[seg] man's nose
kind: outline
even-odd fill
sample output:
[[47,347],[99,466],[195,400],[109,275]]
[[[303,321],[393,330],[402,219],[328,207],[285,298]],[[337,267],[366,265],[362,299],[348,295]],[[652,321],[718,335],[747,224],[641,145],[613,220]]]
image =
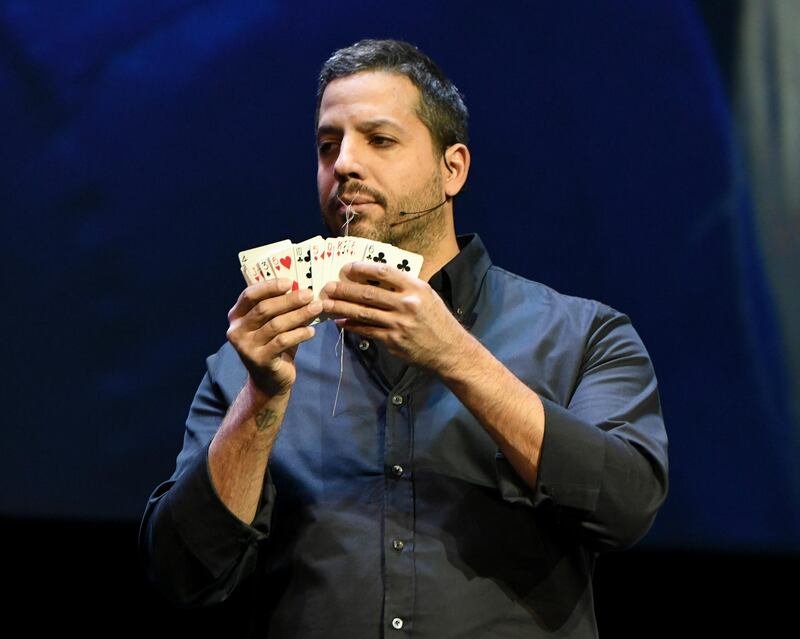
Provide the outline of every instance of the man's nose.
[[337,179],[342,182],[352,179],[364,179],[364,170],[362,164],[362,152],[357,142],[351,139],[344,138],[340,143],[339,152],[334,167],[334,172]]

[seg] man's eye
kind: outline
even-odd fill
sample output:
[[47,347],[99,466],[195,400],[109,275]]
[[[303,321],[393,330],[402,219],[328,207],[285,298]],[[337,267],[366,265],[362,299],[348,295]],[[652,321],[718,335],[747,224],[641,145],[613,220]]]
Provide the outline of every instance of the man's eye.
[[318,153],[321,155],[326,155],[332,152],[337,144],[336,142],[330,141],[323,141],[318,143]]
[[391,145],[396,142],[392,139],[381,135],[377,135],[370,138],[370,144],[377,147],[386,147]]

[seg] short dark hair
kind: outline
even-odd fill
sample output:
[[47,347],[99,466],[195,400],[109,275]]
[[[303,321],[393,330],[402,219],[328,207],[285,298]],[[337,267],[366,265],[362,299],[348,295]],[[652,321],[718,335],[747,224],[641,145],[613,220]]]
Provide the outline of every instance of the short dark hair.
[[467,126],[468,112],[460,92],[431,59],[410,43],[388,39],[384,40],[364,39],[348,47],[335,51],[321,68],[318,81],[315,127],[318,122],[322,97],[326,87],[333,80],[366,71],[382,71],[404,75],[416,86],[420,93],[420,100],[416,110],[418,116],[428,129],[431,135],[435,151],[440,153],[453,144],[467,142]]

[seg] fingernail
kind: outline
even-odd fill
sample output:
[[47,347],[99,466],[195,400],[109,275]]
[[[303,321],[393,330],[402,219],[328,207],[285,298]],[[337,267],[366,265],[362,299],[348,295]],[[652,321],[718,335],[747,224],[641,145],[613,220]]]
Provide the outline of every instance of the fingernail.
[[333,300],[327,299],[322,302],[322,307],[327,313],[327,311],[331,311],[333,308],[334,304]]
[[299,297],[302,302],[306,302],[310,301],[313,297],[313,293],[310,289],[304,289],[299,292]]
[[280,278],[277,280],[277,284],[280,290],[288,290],[290,289],[292,285],[292,281],[290,279],[284,278]]
[[314,314],[320,313],[323,309],[323,303],[319,300],[315,300],[309,304],[309,310]]

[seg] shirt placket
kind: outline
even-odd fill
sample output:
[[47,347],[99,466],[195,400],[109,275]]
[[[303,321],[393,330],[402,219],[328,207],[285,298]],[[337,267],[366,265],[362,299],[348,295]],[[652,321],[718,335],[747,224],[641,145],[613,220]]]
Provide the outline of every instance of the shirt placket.
[[411,632],[413,623],[414,574],[414,512],[413,459],[413,419],[409,379],[412,371],[408,371],[399,384],[390,389],[387,397],[384,458],[385,462],[385,501],[383,535],[385,575],[384,604],[384,636],[391,637]]

